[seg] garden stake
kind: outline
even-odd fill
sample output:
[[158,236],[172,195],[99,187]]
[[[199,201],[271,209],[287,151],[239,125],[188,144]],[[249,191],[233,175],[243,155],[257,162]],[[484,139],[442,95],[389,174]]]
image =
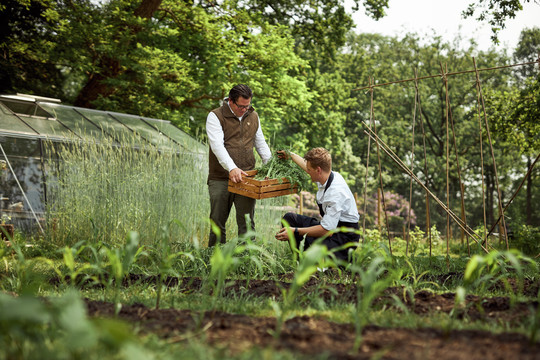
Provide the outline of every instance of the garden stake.
[[[476,78],[477,89],[478,95],[481,100],[482,108],[486,130],[487,135],[490,147],[493,164],[494,171],[494,175],[497,189],[498,201],[499,213],[502,217],[502,223],[504,230],[504,234],[503,234],[506,244],[507,250],[509,250],[508,238],[506,233],[507,231],[506,225],[504,217],[504,212],[502,206],[502,197],[499,185],[498,175],[495,156],[492,143],[487,116],[485,109],[484,96],[483,98],[481,83],[479,77],[479,72],[478,72],[475,58],[473,56],[473,62],[475,70]],[[486,234],[486,244],[488,239]]]

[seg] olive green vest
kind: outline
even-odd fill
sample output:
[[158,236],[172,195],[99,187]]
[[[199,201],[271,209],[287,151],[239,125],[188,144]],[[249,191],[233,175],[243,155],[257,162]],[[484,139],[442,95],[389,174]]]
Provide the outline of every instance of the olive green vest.
[[[224,144],[227,151],[237,167],[245,171],[254,169],[255,165],[255,159],[253,150],[255,137],[257,131],[259,127],[259,118],[253,107],[250,107],[240,122],[228,106],[228,99],[225,99],[222,106],[211,111],[216,115],[219,120],[224,133]],[[216,156],[210,148],[209,155],[209,171],[208,180],[228,180],[229,176],[229,172],[221,166]]]

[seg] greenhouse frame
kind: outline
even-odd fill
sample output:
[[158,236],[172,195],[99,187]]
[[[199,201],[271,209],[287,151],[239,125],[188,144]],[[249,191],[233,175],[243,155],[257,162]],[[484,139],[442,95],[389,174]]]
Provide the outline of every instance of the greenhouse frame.
[[84,108],[61,104],[60,100],[24,94],[0,95],[0,215],[3,222],[11,222],[19,231],[34,232],[37,228],[43,230],[42,226],[45,221],[47,198],[47,173],[50,165],[51,154],[47,154],[45,142],[60,143],[71,143],[76,141],[111,142],[121,147],[124,139],[130,138],[129,144],[136,147],[155,146],[160,151],[195,154],[205,161],[207,153],[207,147],[176,127],[169,121],[121,113]]

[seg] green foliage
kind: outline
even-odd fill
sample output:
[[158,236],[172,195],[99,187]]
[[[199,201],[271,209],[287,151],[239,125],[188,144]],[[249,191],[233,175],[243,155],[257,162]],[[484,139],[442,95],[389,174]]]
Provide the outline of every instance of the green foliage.
[[[357,276],[357,281],[356,285],[357,293],[357,298],[356,311],[354,315],[355,331],[356,335],[354,348],[358,349],[362,341],[362,331],[365,325],[369,323],[371,310],[375,299],[396,280],[394,272],[387,272],[387,258],[378,256],[369,261],[359,262],[355,261],[350,268],[350,271]],[[370,248],[366,248],[360,251],[372,252]],[[357,258],[366,258],[361,255]],[[381,276],[386,272],[385,277]]]
[[63,296],[44,302],[36,298],[25,296],[14,298],[0,292],[0,351],[6,358],[29,359],[72,359],[76,358],[97,359],[116,357],[123,354],[126,358],[137,359],[147,358],[150,354],[139,345],[137,340],[125,324],[118,321],[102,319],[89,319],[86,314],[85,306],[76,293],[70,291]]
[[[533,62],[537,60],[540,49],[540,27],[534,27],[532,28],[527,28],[521,31],[519,41],[513,55],[515,63]],[[530,64],[517,68],[516,72],[523,78],[533,77],[538,72],[537,64]]]
[[540,254],[540,228],[527,225],[522,225],[515,231],[510,243],[511,247],[518,249],[526,255],[531,256],[536,256]]
[[512,147],[519,150],[522,154],[536,155],[540,149],[540,138],[537,136],[540,131],[540,126],[537,120],[540,115],[540,82],[538,78],[531,77],[526,79],[522,88],[514,88],[508,91],[493,91],[488,93],[489,96],[486,104],[488,113],[492,114],[491,119],[493,133],[502,141],[502,146],[507,147]]
[[277,156],[272,156],[268,162],[257,168],[258,172],[255,178],[260,180],[269,179],[277,179],[282,180],[282,177],[286,179],[292,184],[298,184],[299,191],[306,190],[311,188],[311,182],[307,173],[298,166],[287,159],[282,159]]
[[[298,295],[299,291],[302,287],[316,271],[320,271],[325,266],[331,266],[332,252],[329,251],[326,246],[321,244],[322,239],[317,239],[306,251],[300,252],[299,260],[292,283],[288,289],[282,289],[283,302],[281,306],[275,301],[272,302],[272,306],[276,315],[276,329],[273,334],[275,338],[279,338],[284,323]],[[289,232],[289,238],[293,240],[293,234]]]
[[538,269],[538,265],[531,259],[523,255],[518,250],[513,250],[502,252],[494,250],[484,256],[478,255],[473,255],[469,261],[465,270],[464,277],[464,284],[467,289],[474,289],[481,293],[485,292],[489,287],[494,285],[499,281],[503,281],[505,286],[509,287],[507,279],[510,273],[514,273],[517,278],[519,286],[517,290],[518,295],[523,291],[523,281],[526,267],[531,266]]
[[[207,198],[206,178],[208,170],[198,164],[202,155],[186,152],[172,143],[170,148],[179,151],[159,151],[156,147],[150,146],[139,149],[137,138],[123,139],[124,147],[117,147],[113,141],[104,140],[100,144],[85,142],[62,146],[58,149],[54,149],[54,144],[48,144],[50,153],[59,155],[59,168],[57,173],[52,171],[48,173],[48,192],[51,200],[47,209],[49,216],[52,241],[59,245],[71,245],[80,241],[87,241],[91,244],[116,242],[127,237],[130,231],[136,231],[139,235],[142,244],[150,244],[159,238],[161,229],[182,214],[182,223],[187,224],[186,231],[181,231],[177,223],[172,224],[178,240],[190,241],[194,238],[203,239],[207,226],[206,222],[208,202],[203,200]],[[187,183],[190,187],[190,191],[184,190]],[[185,213],[186,206],[190,207],[191,211]]]
[[165,279],[167,275],[178,276],[180,275],[174,270],[174,264],[177,259],[183,256],[192,261],[194,260],[194,256],[188,252],[173,252],[170,243],[172,239],[169,226],[163,226],[160,240],[155,249],[151,249],[150,257],[158,269],[159,279],[157,286],[156,304],[154,308],[159,309],[162,292]]
[[523,10],[523,6],[522,3],[527,3],[531,0],[479,0],[469,5],[467,9],[463,13],[464,18],[472,17],[477,12],[476,20],[480,22],[487,21],[491,28],[492,32],[491,40],[495,43],[499,43],[498,36],[499,31],[500,31],[506,27],[506,22],[510,19],[515,18],[517,12]]

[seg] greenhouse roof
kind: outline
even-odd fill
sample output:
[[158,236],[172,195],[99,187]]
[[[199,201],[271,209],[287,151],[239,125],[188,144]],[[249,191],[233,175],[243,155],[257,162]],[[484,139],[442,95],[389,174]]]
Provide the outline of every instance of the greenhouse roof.
[[121,144],[122,139],[133,138],[141,145],[152,144],[163,150],[178,150],[178,146],[190,152],[201,153],[207,152],[205,146],[166,120],[155,119],[127,114],[83,108],[61,104],[60,100],[36,96],[20,94],[16,95],[0,95],[0,136],[47,139],[57,141],[69,141],[92,138],[96,141],[112,140]]

